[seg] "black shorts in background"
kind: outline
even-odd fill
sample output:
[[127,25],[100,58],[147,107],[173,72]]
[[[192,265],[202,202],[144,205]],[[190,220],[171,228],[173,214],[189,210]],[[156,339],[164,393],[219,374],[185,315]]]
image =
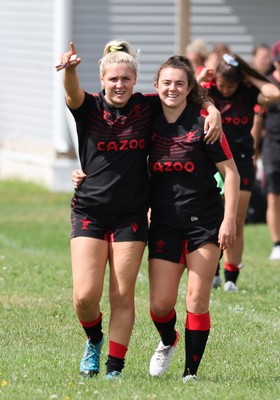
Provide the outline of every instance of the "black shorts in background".
[[240,190],[252,192],[255,180],[255,168],[252,159],[247,159],[246,161],[242,161],[242,160],[237,159],[235,160],[239,175],[240,175]]

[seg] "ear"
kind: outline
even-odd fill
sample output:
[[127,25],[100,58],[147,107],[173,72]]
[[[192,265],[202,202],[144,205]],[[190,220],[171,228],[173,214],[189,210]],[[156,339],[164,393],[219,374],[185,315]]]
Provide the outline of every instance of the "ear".
[[102,82],[104,82],[103,75],[100,74],[99,77],[102,87],[104,87],[104,83]]
[[154,86],[156,89],[157,91],[158,89],[158,82],[156,81],[154,81]]

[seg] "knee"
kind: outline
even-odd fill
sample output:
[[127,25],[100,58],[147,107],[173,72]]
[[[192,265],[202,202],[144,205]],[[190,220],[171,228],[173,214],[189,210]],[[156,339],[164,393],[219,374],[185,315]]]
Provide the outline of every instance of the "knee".
[[175,304],[174,303],[167,300],[157,299],[151,299],[150,306],[152,313],[159,317],[165,316],[166,315],[172,311],[175,306]]
[[208,293],[203,293],[193,290],[187,295],[187,302],[186,300],[187,306],[187,310],[192,313],[195,313],[200,314],[208,312],[209,306],[209,297]]
[[73,305],[75,310],[77,311],[91,309],[93,306],[93,300],[94,296],[91,296],[90,293],[86,292],[80,292],[74,292],[73,297]]
[[111,309],[126,310],[130,310],[134,309],[134,293],[126,292],[115,291],[111,291],[110,294],[110,301]]

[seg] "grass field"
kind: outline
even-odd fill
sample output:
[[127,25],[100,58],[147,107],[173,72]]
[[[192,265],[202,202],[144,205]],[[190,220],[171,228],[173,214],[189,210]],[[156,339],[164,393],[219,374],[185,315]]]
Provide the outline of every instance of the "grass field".
[[[244,270],[240,273],[239,293],[224,293],[222,289],[212,290],[211,303],[211,314],[212,326],[207,348],[199,370],[199,381],[184,385],[181,380],[184,364],[184,340],[180,341],[168,372],[164,377],[155,379],[148,376],[148,364],[154,349],[158,343],[158,338],[149,316],[147,264],[145,255],[138,278],[136,298],[136,323],[127,356],[123,380],[109,382],[104,380],[107,343],[102,353],[101,372],[97,378],[86,380],[79,376],[78,368],[85,342],[85,336],[76,319],[72,306],[72,287],[69,248],[69,206],[70,194],[53,194],[35,185],[16,182],[0,181],[1,205],[0,228],[0,399],[17,400],[77,400],[100,399],[126,400],[213,399],[265,399],[273,400],[280,399],[280,262],[268,262],[271,245],[267,225],[247,225],[245,231]],[[184,300],[186,276],[181,284],[177,308],[178,319],[177,326],[183,340],[185,312]],[[105,339],[107,338],[108,306],[106,285],[102,302]]]

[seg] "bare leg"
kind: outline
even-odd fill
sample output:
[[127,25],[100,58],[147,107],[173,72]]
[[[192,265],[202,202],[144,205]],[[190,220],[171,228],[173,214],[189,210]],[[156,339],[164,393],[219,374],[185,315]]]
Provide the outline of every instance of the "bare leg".
[[149,264],[150,302],[150,311],[153,322],[160,336],[161,340],[150,361],[149,371],[151,376],[158,376],[162,375],[167,371],[177,343],[179,339],[179,333],[175,330],[176,320],[176,314],[175,307],[177,299],[179,283],[185,267],[184,264],[174,263],[169,261],[158,259],[150,259]]
[[240,191],[240,195],[237,212],[236,226],[237,230],[236,235],[236,242],[232,245],[228,249],[224,251],[224,259],[226,263],[232,264],[238,266],[242,261],[242,257],[244,245],[244,228],[246,217],[248,207],[251,195],[251,192],[245,191]]
[[209,305],[212,282],[215,274],[220,254],[218,246],[211,243],[208,243],[191,253],[187,255],[188,277],[186,304],[187,310],[191,313],[203,314],[209,311]]
[[278,194],[268,193],[267,198],[267,222],[272,241],[273,241],[273,246],[272,251],[269,257],[270,260],[274,260],[279,261],[280,259],[280,195]]
[[111,313],[109,325],[109,339],[124,346],[128,346],[134,324],[135,314],[135,308],[134,303],[136,278],[139,270],[142,259],[145,246],[145,243],[141,242],[113,242],[110,246],[110,281],[109,294],[111,310]]
[[178,289],[180,280],[185,267],[181,264],[173,263],[165,260],[155,259],[151,259],[149,263],[149,273],[150,295],[150,307],[152,312],[158,316],[163,316],[170,312],[175,306],[177,299]]
[[271,237],[273,243],[278,242],[280,241],[280,195],[278,194],[268,193],[267,198],[268,203],[267,206],[267,222]]
[[78,237],[71,240],[72,271],[73,275],[73,298],[74,306],[78,319],[82,321],[91,321],[96,319],[100,313],[100,307],[99,303],[102,295],[103,289],[104,277],[108,255],[108,243],[105,241],[84,237]]
[[78,237],[71,240],[72,269],[73,273],[73,298],[74,306],[77,316],[83,327],[88,338],[83,357],[80,364],[80,373],[87,377],[95,375],[99,373],[100,365],[100,354],[103,343],[102,322],[102,315],[100,311],[100,300],[102,295],[105,270],[108,257],[108,242],[86,237]]
[[208,243],[191,253],[187,255],[188,275],[188,280],[186,302],[187,312],[185,328],[185,348],[186,354],[185,363],[185,367],[183,375],[183,383],[196,378],[197,371],[206,346],[210,329],[210,321],[209,306],[211,287],[220,254],[220,250],[216,244]]

